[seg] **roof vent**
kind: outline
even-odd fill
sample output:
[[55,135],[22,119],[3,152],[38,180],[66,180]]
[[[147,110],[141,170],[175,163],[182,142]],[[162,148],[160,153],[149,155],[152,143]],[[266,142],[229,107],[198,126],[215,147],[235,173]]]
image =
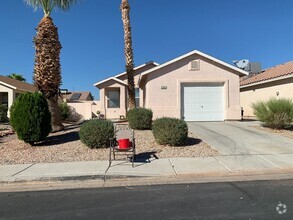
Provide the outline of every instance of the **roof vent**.
[[191,62],[190,60],[189,66],[189,70],[192,71],[196,71],[200,70],[200,64],[199,60],[192,60]]

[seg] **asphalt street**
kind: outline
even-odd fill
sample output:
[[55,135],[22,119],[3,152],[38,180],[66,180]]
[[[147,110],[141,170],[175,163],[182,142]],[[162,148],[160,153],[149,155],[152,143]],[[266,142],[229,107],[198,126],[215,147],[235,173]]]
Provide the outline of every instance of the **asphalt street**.
[[23,192],[0,193],[0,219],[114,219],[205,219],[293,219],[293,189],[292,191],[293,180],[279,180],[277,181],[262,181],[240,182],[188,184],[173,185],[139,186],[112,188],[79,189],[71,190]]

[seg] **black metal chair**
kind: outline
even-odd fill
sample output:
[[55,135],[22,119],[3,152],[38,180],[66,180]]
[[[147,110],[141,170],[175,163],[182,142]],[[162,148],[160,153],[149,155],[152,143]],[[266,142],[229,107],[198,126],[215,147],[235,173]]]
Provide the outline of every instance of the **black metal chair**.
[[[130,128],[127,124],[116,124],[115,126],[114,137],[110,138],[110,142],[109,163],[109,167],[110,167],[113,160],[130,160],[132,163],[132,167],[134,167],[134,163],[135,155],[136,152],[135,145],[134,130]],[[127,146],[123,146],[122,145],[122,141],[125,141],[124,144],[125,145],[125,143],[129,143],[128,144]]]

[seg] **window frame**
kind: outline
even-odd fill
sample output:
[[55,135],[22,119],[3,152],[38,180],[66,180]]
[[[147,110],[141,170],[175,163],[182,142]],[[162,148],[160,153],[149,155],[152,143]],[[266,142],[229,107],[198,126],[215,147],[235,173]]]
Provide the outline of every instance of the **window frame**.
[[138,108],[140,105],[140,89],[141,88],[137,87],[135,89],[135,95],[136,107]]
[[[120,108],[121,105],[120,100],[120,89],[111,89],[107,90],[107,108],[112,108],[110,109],[116,108]],[[113,92],[118,92],[118,99],[110,99],[113,97],[110,97],[110,93],[112,93]],[[113,105],[114,104],[116,106],[111,106],[110,103],[111,101]],[[116,104],[115,100],[116,102],[117,100],[117,106]]]

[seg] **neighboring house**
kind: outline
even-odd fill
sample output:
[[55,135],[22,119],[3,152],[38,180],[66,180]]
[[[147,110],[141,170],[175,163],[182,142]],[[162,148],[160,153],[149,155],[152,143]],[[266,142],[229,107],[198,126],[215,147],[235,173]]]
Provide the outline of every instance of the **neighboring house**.
[[[8,106],[8,108],[10,108],[12,104],[18,96],[20,94],[26,92],[32,92],[36,91],[36,87],[34,85],[24,82],[17,80],[5,76],[1,76],[0,74],[0,104],[4,104]],[[8,118],[9,116],[9,110],[8,112]]]
[[259,101],[266,101],[272,98],[286,98],[293,99],[293,61],[291,61],[268,69],[258,74],[252,76],[248,76],[241,79],[240,84],[240,89],[241,105],[243,108],[245,117],[254,117],[253,110],[251,105]]
[[91,119],[96,112],[99,107],[99,102],[93,101],[92,95],[89,91],[75,92],[69,92],[66,90],[61,90],[61,94],[62,100],[66,102],[71,109],[71,115],[70,120],[77,121],[82,120],[86,120]]
[[68,92],[67,90],[64,94],[61,90],[61,95],[63,100],[66,99],[64,100],[71,101],[93,101],[91,93],[87,91],[77,92]]
[[[138,106],[152,109],[155,118],[163,116],[181,118],[187,121],[212,121],[239,120],[241,116],[239,85],[239,77],[247,75],[247,72],[210,56],[199,51],[193,51],[188,53],[160,65],[154,62],[149,62],[143,65],[136,67],[134,73],[134,80],[136,88],[136,101]],[[100,90],[100,111],[108,118],[118,118],[122,115],[125,116],[127,109],[127,77],[125,72],[93,84]]]

